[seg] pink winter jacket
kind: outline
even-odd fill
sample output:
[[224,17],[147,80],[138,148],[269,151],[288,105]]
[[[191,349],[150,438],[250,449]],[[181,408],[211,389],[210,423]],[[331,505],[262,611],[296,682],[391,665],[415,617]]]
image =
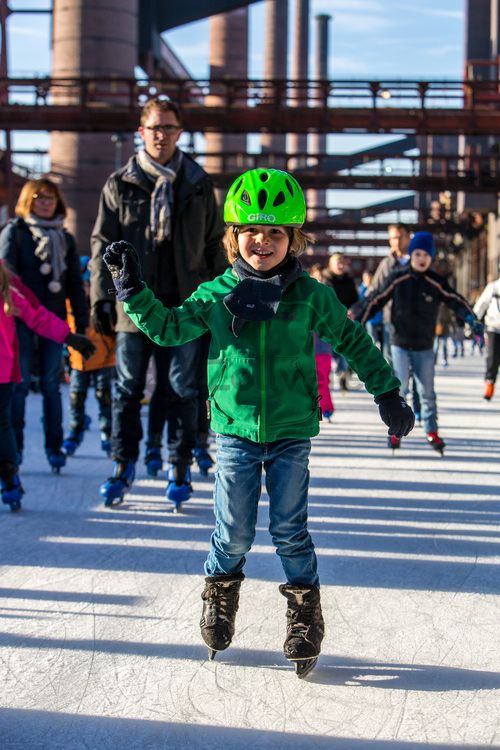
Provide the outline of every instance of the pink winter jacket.
[[[12,300],[15,310],[15,316],[19,317],[29,328],[39,335],[55,341],[62,344],[71,330],[67,323],[45,308],[31,291],[13,274],[9,272],[10,289]],[[0,298],[0,383],[16,383],[22,381],[19,360],[19,344],[13,315],[7,315],[4,310],[3,302]]]

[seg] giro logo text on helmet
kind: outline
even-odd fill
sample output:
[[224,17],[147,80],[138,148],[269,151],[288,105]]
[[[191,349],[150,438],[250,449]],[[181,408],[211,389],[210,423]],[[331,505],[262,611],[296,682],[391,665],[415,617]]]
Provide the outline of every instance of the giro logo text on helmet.
[[263,221],[267,223],[276,223],[276,216],[272,214],[256,213],[252,213],[248,215],[248,221],[255,222]]

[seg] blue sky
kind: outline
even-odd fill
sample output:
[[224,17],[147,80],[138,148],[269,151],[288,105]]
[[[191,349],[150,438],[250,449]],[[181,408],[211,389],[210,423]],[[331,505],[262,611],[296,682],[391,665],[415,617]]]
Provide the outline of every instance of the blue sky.
[[[329,78],[381,79],[460,79],[463,75],[464,53],[465,0],[418,0],[414,2],[399,0],[311,0],[311,19],[320,12],[332,15],[330,45]],[[44,75],[50,72],[50,19],[48,15],[13,14],[9,19],[9,68],[11,76]],[[194,77],[208,78],[208,51],[209,21],[204,20],[166,33],[165,38],[186,65]],[[262,76],[265,2],[250,5],[250,76],[257,78]],[[329,138],[330,152],[353,151],[381,141],[382,137],[375,136],[359,137],[336,135]],[[349,191],[342,191],[342,196],[337,193],[335,205],[364,205],[387,197],[380,190],[372,196],[368,193],[349,195]],[[14,134],[14,148],[45,147],[48,141],[46,134]],[[49,0],[11,0],[10,7],[16,9],[51,7]],[[311,56],[314,43],[314,20],[311,20]]]
[[[311,18],[320,13],[332,14],[331,33],[330,77],[370,79],[375,77],[398,78],[458,78],[462,77],[465,14],[464,10],[465,0],[419,0],[415,2],[398,0],[311,0]],[[203,78],[208,76],[208,21],[204,20],[167,33],[165,37],[179,55],[186,61],[193,76]],[[262,75],[263,53],[262,46],[265,11],[263,1],[250,6],[250,75],[255,78]],[[311,24],[311,48],[313,45],[314,20]],[[289,5],[293,12],[293,1]]]

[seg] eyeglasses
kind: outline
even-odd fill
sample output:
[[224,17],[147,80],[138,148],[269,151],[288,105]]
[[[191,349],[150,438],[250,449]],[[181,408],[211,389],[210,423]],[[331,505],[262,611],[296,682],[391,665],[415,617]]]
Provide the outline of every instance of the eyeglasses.
[[181,129],[181,125],[172,125],[170,124],[168,125],[145,126],[145,130],[147,130],[157,135],[161,133],[165,135],[173,135]]
[[57,202],[58,199],[55,195],[42,193],[36,193],[34,194],[33,195],[33,199],[36,200],[47,202]]

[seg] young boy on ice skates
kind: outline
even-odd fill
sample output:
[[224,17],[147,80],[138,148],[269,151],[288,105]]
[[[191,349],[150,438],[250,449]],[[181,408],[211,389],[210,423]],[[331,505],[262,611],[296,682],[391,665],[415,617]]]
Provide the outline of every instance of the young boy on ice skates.
[[303,677],[315,666],[324,634],[316,556],[307,526],[308,464],[312,437],[318,434],[320,413],[313,344],[314,331],[339,351],[373,395],[390,433],[402,438],[413,428],[414,414],[399,394],[399,383],[381,353],[360,325],[350,320],[332,289],[311,278],[301,267],[297,256],[306,249],[308,238],[299,230],[306,218],[305,198],[297,181],[286,172],[270,169],[253,169],[240,176],[229,189],[223,210],[227,226],[224,243],[231,266],[224,274],[200,286],[180,307],[166,309],[143,283],[135,249],[125,241],[111,244],[103,255],[120,299],[133,322],[156,343],[172,347],[211,332],[208,373],[211,426],[217,436],[217,469],[214,497],[216,524],[206,562],[201,633],[211,657],[231,644],[245,559],[254,539],[263,467],[270,504],[270,531],[287,580],[279,589],[288,601],[285,657],[295,663],[298,676]]
[[[435,367],[434,340],[439,307],[441,303],[454,311],[458,318],[469,324],[474,332],[482,331],[483,326],[477,320],[467,300],[448,284],[445,278],[430,268],[436,251],[432,233],[421,231],[414,234],[408,246],[409,262],[406,266],[396,269],[387,277],[380,288],[376,289],[353,308],[355,316],[363,325],[392,299],[391,316],[391,356],[395,373],[401,382],[401,395],[407,396],[410,372],[412,371],[422,408],[422,418],[428,444],[442,455],[446,444],[438,434],[437,403],[434,388],[434,371]],[[400,448],[400,440],[395,434],[389,437],[389,447],[394,450]]]

